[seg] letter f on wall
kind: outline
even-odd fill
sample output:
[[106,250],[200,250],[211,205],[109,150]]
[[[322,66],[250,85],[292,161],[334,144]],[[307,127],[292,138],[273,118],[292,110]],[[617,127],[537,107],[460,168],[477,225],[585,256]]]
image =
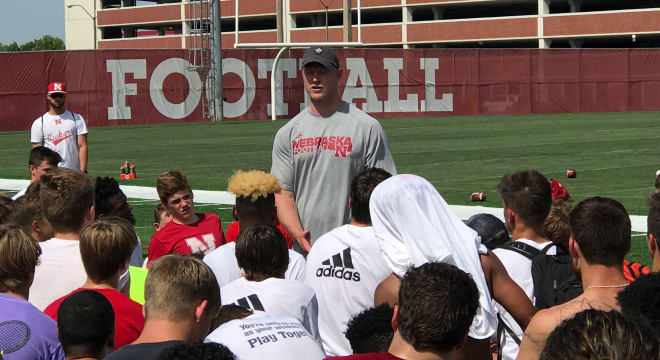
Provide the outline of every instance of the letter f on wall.
[[107,72],[110,72],[112,77],[112,94],[113,106],[108,108],[108,120],[127,119],[131,119],[131,108],[126,106],[126,95],[137,95],[137,84],[133,83],[127,84],[125,81],[125,73],[133,73],[133,79],[146,79],[146,59],[127,59],[125,60],[106,60],[106,66]]

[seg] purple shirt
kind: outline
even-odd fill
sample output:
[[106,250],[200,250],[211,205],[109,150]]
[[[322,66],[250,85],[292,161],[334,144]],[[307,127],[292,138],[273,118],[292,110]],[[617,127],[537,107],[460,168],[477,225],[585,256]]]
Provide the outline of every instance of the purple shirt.
[[24,299],[0,293],[0,323],[7,321],[20,321],[24,323],[29,327],[30,333],[28,341],[16,351],[2,355],[4,360],[30,360],[51,359],[64,360],[65,356],[60,343],[57,337],[57,324],[50,318]]

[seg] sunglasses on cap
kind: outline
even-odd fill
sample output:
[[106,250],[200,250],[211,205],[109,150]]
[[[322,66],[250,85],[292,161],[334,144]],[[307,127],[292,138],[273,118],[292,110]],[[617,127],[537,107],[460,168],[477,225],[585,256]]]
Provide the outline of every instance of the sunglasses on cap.
[[52,93],[48,95],[52,98],[63,98],[67,95],[63,93]]

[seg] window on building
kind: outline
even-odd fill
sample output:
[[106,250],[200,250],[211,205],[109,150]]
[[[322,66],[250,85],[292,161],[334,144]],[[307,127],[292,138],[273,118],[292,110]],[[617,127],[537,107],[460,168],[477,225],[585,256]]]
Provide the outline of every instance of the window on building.
[[[660,8],[660,3],[656,0],[638,0],[634,1],[614,0],[584,0],[578,3],[580,4],[576,10],[578,12],[615,11],[618,10],[624,10],[650,8]],[[552,0],[550,7],[551,13],[568,13],[572,11],[568,0]]]

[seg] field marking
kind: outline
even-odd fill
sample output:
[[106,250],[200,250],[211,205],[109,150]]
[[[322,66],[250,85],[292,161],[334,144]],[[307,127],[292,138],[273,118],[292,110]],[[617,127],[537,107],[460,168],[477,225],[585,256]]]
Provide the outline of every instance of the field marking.
[[[466,178],[444,179],[431,181],[429,180],[432,184],[453,183],[458,182],[473,181],[477,181],[487,179],[501,179],[501,176],[484,176],[486,177],[470,178]],[[657,166],[658,164],[657,162],[651,163],[639,164],[628,166],[620,166],[597,168],[586,168],[578,169],[579,172],[591,171],[612,170],[652,166],[654,165]],[[550,170],[543,170],[542,173],[560,173],[565,171],[565,169],[561,169],[556,171]],[[651,184],[648,188],[652,189]],[[651,182],[654,178],[651,176]],[[436,165],[442,164],[437,162]]]
[[[160,203],[160,200],[139,199],[137,198],[129,198],[128,201],[132,206],[143,206],[156,205]],[[223,204],[212,203],[208,203],[198,202],[196,200],[195,205],[196,207],[203,206],[218,206]],[[233,208],[231,207],[218,207],[218,210],[230,210]]]
[[[612,190],[604,192],[603,194],[607,194],[624,192],[641,191],[646,190],[651,191],[654,189],[653,185],[649,185],[649,186],[642,187],[640,188],[620,189],[616,190]],[[651,179],[654,180],[654,179],[655,178]]]
[[[225,191],[193,190],[193,194],[196,201],[203,203],[235,205],[235,196]],[[128,198],[134,198],[150,200],[159,200],[155,187],[124,185],[120,185],[121,189]],[[29,180],[5,179],[0,179],[0,189],[17,191],[29,186]]]
[[[416,163],[412,166],[419,167],[426,167],[451,164],[460,164],[472,162],[487,163],[492,162],[496,162],[500,163],[504,161],[517,161],[536,158],[549,158],[555,156],[542,155],[537,156],[506,157],[501,158],[483,159],[454,161],[439,161],[423,163]],[[580,168],[577,170],[581,172],[590,171],[615,170],[640,167],[658,166],[658,162],[652,162],[654,163],[639,164],[628,166],[621,166],[597,168]],[[544,170],[545,173],[561,173],[565,171],[565,169],[550,170]],[[497,176],[492,176],[490,177],[483,177],[484,179],[497,178]],[[456,180],[462,180],[461,178]]]
[[[591,144],[605,142],[601,140],[587,141],[582,141],[577,139],[574,141],[550,142],[542,143],[521,143],[514,145],[504,145],[500,144],[495,146],[482,147],[484,146],[474,147],[476,146],[468,147],[459,147],[443,148],[442,151],[450,152],[467,151],[498,149],[509,149],[534,146],[558,146],[570,144]],[[647,140],[655,140],[660,139],[660,137],[655,136],[651,137],[638,137],[618,139],[609,139],[606,141],[624,141]],[[629,151],[627,150],[614,150],[610,151],[603,151],[584,153],[590,155],[614,153],[612,152]],[[392,154],[415,154],[418,152],[404,151],[399,151]],[[537,155],[532,157],[551,157],[554,155]],[[447,142],[456,141],[456,138],[446,138]],[[654,150],[651,148],[638,149],[641,150]],[[403,142],[401,143],[416,142],[412,140]],[[522,158],[530,158],[528,157],[519,157]]]
[[217,207],[219,205],[224,205],[222,204],[202,203],[202,204],[195,202],[195,207],[208,206],[217,206],[216,210],[230,210],[234,207]]
[[[615,195],[616,199],[624,198],[627,199],[645,199],[649,197],[644,196],[625,196]],[[603,197],[601,196],[611,197],[606,193],[602,193],[598,194],[588,194],[584,197],[600,196]],[[576,193],[576,194],[581,195],[580,193]]]
[[138,199],[131,199],[130,202],[132,205],[135,204],[141,205],[146,204],[156,204],[160,202],[159,200]]
[[[195,201],[205,205],[235,205],[235,196],[229,192],[223,191],[193,190]],[[466,220],[473,215],[480,213],[487,213],[495,216],[504,222],[503,212],[502,208],[487,207],[481,206],[449,205],[460,219]],[[139,186],[119,185],[128,198],[133,198],[149,200],[159,200],[156,189],[151,187]],[[17,191],[22,189],[29,184],[29,180],[4,179],[0,179],[0,189]],[[646,233],[647,229],[647,225],[646,216],[631,215],[630,217],[633,231]]]

